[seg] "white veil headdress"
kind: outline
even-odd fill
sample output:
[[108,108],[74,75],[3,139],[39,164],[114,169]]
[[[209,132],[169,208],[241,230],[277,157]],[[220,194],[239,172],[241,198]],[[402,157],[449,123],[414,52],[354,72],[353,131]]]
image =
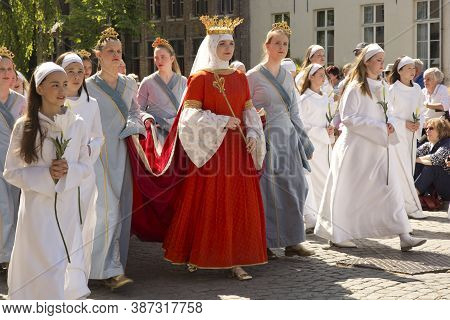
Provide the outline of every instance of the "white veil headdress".
[[190,73],[191,75],[201,70],[206,69],[224,69],[229,68],[229,61],[225,61],[220,59],[217,55],[217,47],[220,41],[227,40],[233,40],[233,36],[230,34],[213,34],[211,35],[207,35],[202,42],[199,48],[193,65]]

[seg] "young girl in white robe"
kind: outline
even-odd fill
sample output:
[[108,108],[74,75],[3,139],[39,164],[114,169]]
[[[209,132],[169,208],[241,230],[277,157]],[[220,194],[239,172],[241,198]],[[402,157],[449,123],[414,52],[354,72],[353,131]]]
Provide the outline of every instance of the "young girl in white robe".
[[399,142],[394,128],[384,110],[378,102],[390,103],[387,85],[378,79],[383,69],[384,59],[384,50],[376,44],[371,44],[365,48],[359,57],[343,95],[340,111],[343,130],[333,149],[330,172],[327,179],[324,196],[319,209],[319,216],[315,231],[317,235],[331,241],[331,243],[341,247],[356,247],[351,240],[365,238],[376,238],[399,235],[401,251],[406,251],[423,244],[427,240],[410,237],[411,229],[405,209],[400,181],[398,177],[396,162],[392,160],[394,144]]
[[321,91],[321,87],[326,77],[325,70],[320,64],[313,64],[306,68],[302,87],[300,91],[301,94],[299,107],[305,129],[314,146],[315,151],[313,157],[310,161],[311,169],[311,180],[315,203],[319,206],[321,201],[330,165],[331,153],[331,143],[334,142],[334,127],[327,121],[327,115],[332,108],[329,101],[328,96]]
[[413,82],[415,71],[415,64],[412,58],[406,56],[397,59],[393,67],[393,71],[389,78],[390,85],[389,94],[391,101],[390,110],[396,132],[400,142],[394,148],[394,161],[398,161],[398,173],[402,191],[404,195],[405,207],[407,213],[410,218],[421,219],[427,218],[423,212],[414,183],[414,174],[417,144],[417,139],[420,138],[421,127],[423,126],[425,108],[423,104],[424,100],[424,96],[419,85]]
[[[91,165],[93,167],[98,158],[104,141],[98,103],[94,98],[89,96],[84,78],[84,67],[82,58],[76,54],[68,51],[57,58],[56,63],[64,68],[68,76],[67,96],[66,105],[75,113],[81,116],[85,122],[87,131],[89,156]],[[82,227],[84,259],[86,273],[89,277],[90,272],[94,233],[97,218],[96,215],[96,204],[98,192],[96,184],[96,178],[93,170],[91,175],[84,179],[79,189],[79,200],[78,204],[80,213],[80,223]]]
[[[77,196],[77,188],[91,172],[88,153],[86,129],[82,118],[74,114],[68,109],[62,107],[66,97],[67,76],[63,68],[51,62],[39,65],[32,78],[28,104],[25,116],[19,119],[15,125],[7,155],[4,176],[7,181],[21,189],[21,194],[16,235],[8,275],[8,294],[10,299],[77,299],[87,296],[90,292],[87,286],[87,277],[84,270],[69,268],[72,260],[77,261],[82,260],[82,234],[78,219]],[[61,138],[63,133],[63,139],[69,141],[65,150],[58,161],[54,139]]]

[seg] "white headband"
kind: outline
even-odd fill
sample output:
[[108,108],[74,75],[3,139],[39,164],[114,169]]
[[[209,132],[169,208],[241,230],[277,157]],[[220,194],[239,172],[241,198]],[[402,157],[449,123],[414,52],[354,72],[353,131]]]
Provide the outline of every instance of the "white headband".
[[373,43],[366,46],[367,50],[364,56],[364,62],[366,62],[375,55],[384,51],[377,43]]
[[324,48],[322,46],[318,45],[313,45],[311,49],[311,51],[309,55],[309,58],[311,58],[316,52],[320,50],[324,50]]
[[291,60],[284,60],[281,62],[281,66],[285,68],[287,71],[292,72],[296,72],[297,69],[295,63]]
[[54,72],[64,72],[65,74],[65,70],[60,66],[52,62],[47,62],[43,63],[37,67],[34,73],[36,84],[36,89],[48,75]]
[[408,64],[415,64],[414,60],[411,58],[407,56],[406,56],[402,58],[399,63],[397,67],[397,71],[398,71],[403,67]]
[[314,75],[320,68],[322,68],[324,67],[319,64],[312,64],[312,66],[310,70],[309,75],[310,76]]
[[76,54],[72,53],[70,53],[65,56],[61,64],[62,68],[64,68],[64,69],[70,64],[75,62],[80,64],[83,65],[82,59]]

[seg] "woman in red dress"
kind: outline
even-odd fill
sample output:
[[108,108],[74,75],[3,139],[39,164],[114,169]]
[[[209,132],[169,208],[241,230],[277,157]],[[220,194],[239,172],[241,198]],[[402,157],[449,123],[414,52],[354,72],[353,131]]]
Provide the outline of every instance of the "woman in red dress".
[[188,173],[179,190],[173,218],[164,241],[165,258],[175,264],[188,264],[191,271],[198,268],[213,269],[231,269],[234,276],[240,280],[248,280],[252,277],[241,267],[267,263],[264,210],[261,196],[257,169],[261,168],[265,153],[265,144],[261,121],[251,101],[249,89],[245,74],[228,67],[234,51],[233,30],[242,20],[225,18],[220,20],[208,17],[201,17],[208,33],[200,48],[192,70],[178,123],[178,138],[189,159]]

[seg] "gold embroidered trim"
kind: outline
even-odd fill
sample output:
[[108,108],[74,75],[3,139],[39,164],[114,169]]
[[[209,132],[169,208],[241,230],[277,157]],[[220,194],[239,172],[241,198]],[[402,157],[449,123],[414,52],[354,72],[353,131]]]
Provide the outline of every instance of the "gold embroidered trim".
[[251,99],[249,100],[247,100],[245,104],[245,110],[248,110],[253,108],[253,104]]
[[202,102],[197,100],[186,100],[184,103],[184,107],[190,108],[201,109],[202,107]]

